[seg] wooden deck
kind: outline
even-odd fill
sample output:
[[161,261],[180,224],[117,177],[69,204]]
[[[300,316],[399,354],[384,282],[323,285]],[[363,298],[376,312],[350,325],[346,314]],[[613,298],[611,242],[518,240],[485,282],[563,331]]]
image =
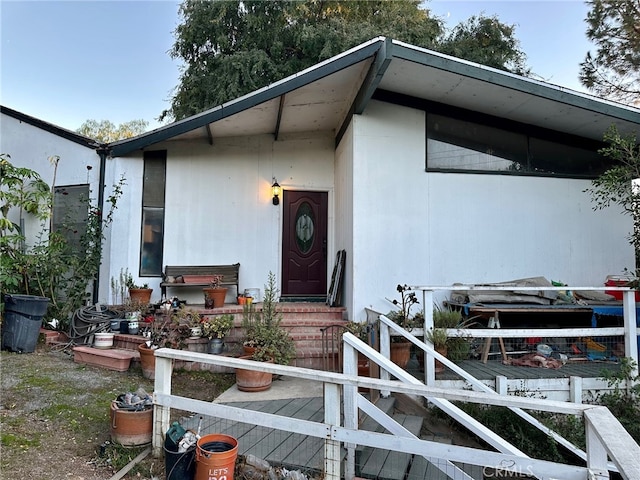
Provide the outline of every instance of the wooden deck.
[[[205,417],[202,424],[201,435],[212,433],[221,433],[233,436],[238,440],[238,455],[247,455],[252,454],[259,458],[269,461],[273,466],[281,466],[291,469],[314,472],[318,473],[323,471],[324,456],[322,439],[268,428],[246,423],[238,423],[211,417]],[[286,399],[226,403],[227,405],[300,419],[320,422],[324,419],[323,399],[319,397],[306,398]],[[193,417],[181,422],[184,428],[196,430],[199,419]]]
[[[283,467],[290,470],[299,470],[313,478],[321,477],[324,467],[324,443],[322,439],[300,434],[277,430],[246,423],[239,423],[213,417],[204,417],[200,434],[223,433],[237,438],[239,447],[239,456],[254,455],[269,462],[273,467]],[[356,452],[356,473],[359,477],[376,480],[403,480],[444,479],[441,472],[423,458],[391,451],[359,447]],[[490,360],[486,364],[478,360],[467,360],[458,364],[480,380],[487,381],[495,380],[496,376],[503,376],[516,381],[543,379],[560,379],[578,376],[585,378],[602,378],[602,369],[617,371],[620,365],[612,362],[582,362],[568,363],[558,370],[504,365],[500,360]],[[321,422],[324,418],[323,399],[319,397],[290,398],[222,402],[226,405],[299,419]],[[422,424],[423,419],[394,412],[393,404],[388,405],[387,399],[381,399],[386,406],[379,406],[416,435],[422,438],[450,443],[452,439],[434,438]],[[437,380],[452,383],[459,379],[452,371],[446,371],[437,375]],[[481,478],[481,466],[459,465],[474,478]],[[196,430],[200,417],[192,417],[180,421],[184,428]],[[359,428],[366,430],[384,431],[379,425],[366,418]],[[417,361],[414,356],[407,369],[418,378],[424,375],[419,369]]]
[[[276,430],[245,423],[237,423],[206,416],[201,429],[201,435],[212,433],[221,433],[233,436],[238,440],[238,453],[243,456],[250,455],[266,460],[274,467],[282,467],[292,470],[299,470],[312,477],[320,477],[324,468],[324,443],[322,439],[299,434]],[[421,479],[425,478],[424,473],[433,466],[424,461],[420,470],[416,465],[412,467],[413,455],[392,451],[362,447],[357,449],[356,462],[357,475],[363,478],[386,480],[406,480],[410,468],[412,468],[411,478]],[[322,422],[324,416],[323,399],[319,397],[224,403],[226,405],[312,421]],[[393,412],[395,400],[390,398],[380,400],[380,407],[416,436],[420,436],[422,427],[423,419],[416,416]],[[372,431],[386,431],[368,417],[361,425],[360,429]],[[192,417],[181,422],[184,428],[196,430],[199,418]]]
[[[593,361],[569,362],[559,369],[537,368],[503,364],[500,360],[490,360],[485,364],[479,360],[462,360],[458,365],[479,380],[493,380],[497,376],[504,376],[510,379],[534,379],[567,378],[574,376],[586,378],[601,378],[604,369],[614,372],[619,371],[620,364],[615,362]],[[436,380],[457,380],[459,376],[447,369],[436,376]],[[410,371],[418,378],[416,370],[417,362]]]

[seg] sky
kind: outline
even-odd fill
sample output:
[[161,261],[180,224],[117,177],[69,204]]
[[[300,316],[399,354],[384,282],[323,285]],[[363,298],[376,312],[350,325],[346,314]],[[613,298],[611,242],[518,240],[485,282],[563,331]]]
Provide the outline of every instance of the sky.
[[[178,1],[172,0],[41,1],[25,0],[0,0],[0,104],[75,132],[87,119],[108,120],[117,125],[135,119],[148,120],[150,129],[160,126],[158,118],[162,111],[169,108],[171,95],[179,80],[181,63],[168,55],[174,40],[173,33],[179,22]],[[474,0],[430,0],[426,6],[450,28],[474,15],[497,16],[501,22],[515,26],[515,35],[527,57],[527,64],[538,79],[586,93],[578,79],[580,65],[588,51],[594,49],[585,36],[588,7],[581,0],[553,0],[541,1],[519,0],[486,1]]]

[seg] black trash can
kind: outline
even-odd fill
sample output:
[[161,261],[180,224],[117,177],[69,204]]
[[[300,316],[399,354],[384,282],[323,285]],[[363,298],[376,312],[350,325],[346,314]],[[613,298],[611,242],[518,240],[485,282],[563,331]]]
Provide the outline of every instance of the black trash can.
[[18,295],[8,294],[4,296],[5,307],[4,318],[2,326],[2,349],[20,353],[30,353],[34,351],[38,340],[42,319],[46,312],[48,307],[49,298],[30,295]]
[[193,480],[195,473],[195,446],[192,447],[185,452],[178,452],[176,447],[175,450],[165,442],[164,452],[165,456],[165,466],[166,480]]

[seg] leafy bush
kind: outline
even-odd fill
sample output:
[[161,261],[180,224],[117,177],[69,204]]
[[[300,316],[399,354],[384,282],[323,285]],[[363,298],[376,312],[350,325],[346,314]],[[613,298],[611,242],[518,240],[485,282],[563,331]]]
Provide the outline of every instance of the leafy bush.
[[[85,305],[90,296],[89,287],[97,278],[102,257],[103,230],[110,224],[125,182],[123,177],[114,185],[112,194],[104,200],[111,206],[106,213],[89,198],[85,199],[87,211],[86,231],[81,235],[79,248],[70,244],[63,233],[68,226],[63,225],[62,231],[50,231],[50,220],[53,214],[53,202],[52,191],[36,171],[11,165],[10,155],[0,154],[0,211],[2,215],[0,222],[0,282],[3,294],[8,293],[44,296],[50,298],[49,307],[45,319],[57,318],[59,329],[66,330],[73,312]],[[8,220],[10,211],[17,211],[20,219],[30,216],[39,220],[41,229],[34,246],[28,247],[25,243],[26,239],[19,225]],[[52,162],[57,170],[58,157],[52,157]]]
[[265,292],[261,311],[257,311],[253,303],[243,306],[243,318],[242,325],[245,332],[244,345],[257,348],[251,359],[262,361],[273,358],[275,363],[287,365],[295,358],[295,343],[287,331],[281,326],[282,316],[276,309],[278,291],[276,285],[275,275],[269,271],[268,282],[265,286]]

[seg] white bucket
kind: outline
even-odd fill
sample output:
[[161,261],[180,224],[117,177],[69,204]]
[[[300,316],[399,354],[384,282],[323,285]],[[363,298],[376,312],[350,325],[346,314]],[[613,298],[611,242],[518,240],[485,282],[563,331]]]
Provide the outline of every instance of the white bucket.
[[114,333],[96,333],[94,336],[94,347],[96,348],[107,349],[113,347],[114,337]]
[[255,304],[255,302],[259,302],[261,301],[260,294],[260,289],[258,288],[247,288],[249,289],[245,289],[244,293],[245,297],[252,297]]

